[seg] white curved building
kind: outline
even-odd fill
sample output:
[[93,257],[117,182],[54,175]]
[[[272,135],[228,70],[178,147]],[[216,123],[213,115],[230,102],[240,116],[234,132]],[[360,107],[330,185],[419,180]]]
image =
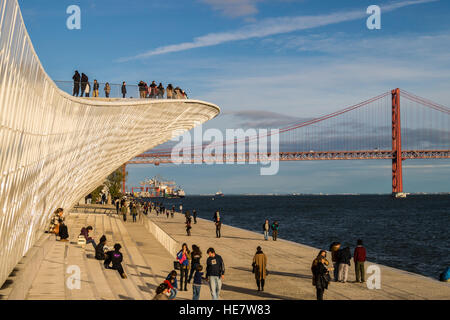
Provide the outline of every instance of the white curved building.
[[45,72],[34,50],[23,21],[17,0],[0,0],[0,258],[0,285],[3,283],[16,264],[41,235],[48,225],[51,213],[58,207],[69,208],[103,181],[114,170],[130,159],[172,138],[173,131],[179,133],[211,119],[220,114],[220,109],[213,104],[192,100],[161,100],[115,99],[108,101],[92,99],[75,98],[60,90]]

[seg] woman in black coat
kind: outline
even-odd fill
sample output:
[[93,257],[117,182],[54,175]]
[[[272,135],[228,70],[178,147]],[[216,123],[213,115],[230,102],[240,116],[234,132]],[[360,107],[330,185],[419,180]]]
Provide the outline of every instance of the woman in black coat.
[[320,255],[317,258],[317,263],[313,264],[312,268],[314,283],[316,290],[317,300],[323,300],[324,289],[328,289],[329,280],[330,282],[329,270],[325,265],[325,257],[324,257]]

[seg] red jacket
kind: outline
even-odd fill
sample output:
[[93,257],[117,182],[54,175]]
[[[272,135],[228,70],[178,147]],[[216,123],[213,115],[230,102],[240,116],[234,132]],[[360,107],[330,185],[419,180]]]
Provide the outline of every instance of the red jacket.
[[362,246],[357,246],[354,251],[354,262],[365,262],[366,260],[366,249]]

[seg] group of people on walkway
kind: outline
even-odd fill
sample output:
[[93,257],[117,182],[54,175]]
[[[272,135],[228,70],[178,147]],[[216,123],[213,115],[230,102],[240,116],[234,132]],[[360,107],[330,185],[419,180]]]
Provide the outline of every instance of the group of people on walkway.
[[118,215],[121,214],[124,222],[128,221],[127,220],[127,215],[131,215],[132,217],[133,222],[137,222],[137,219],[140,214],[143,210],[142,205],[139,201],[132,200],[134,199],[129,200],[125,197],[121,198],[123,199],[115,199],[115,201],[116,211]]
[[[341,248],[341,242],[333,242],[330,246],[333,266],[329,266],[330,264],[326,257],[328,252],[325,250],[321,250],[318,255],[313,261],[311,268],[313,278],[312,283],[316,288],[316,296],[317,300],[323,300],[324,291],[328,288],[329,283],[333,280],[336,282],[346,283],[348,280],[348,273],[351,262],[352,255],[349,247]],[[355,268],[356,279],[353,283],[365,283],[365,269],[364,265],[366,260],[366,250],[361,239],[358,239],[356,248],[354,250],[353,257]],[[331,277],[330,272],[333,272],[333,278]]]
[[[145,81],[140,81],[137,86],[139,90],[140,98],[160,99],[164,99],[164,95],[168,99],[188,99],[186,92],[179,87],[174,87],[171,83],[165,88],[161,82],[158,86],[154,80],[149,86]],[[80,97],[89,97],[92,90],[92,97],[99,97],[100,87],[100,83],[95,79],[92,85],[89,81],[89,77],[84,73],[80,74],[77,69],[72,77],[73,81],[73,96]],[[111,92],[111,86],[107,81],[103,88],[104,94],[106,98],[110,98]],[[121,86],[120,92],[125,99],[128,93],[127,88],[127,83],[124,81]]]
[[[214,300],[219,300],[220,293],[225,272],[225,265],[221,256],[217,254],[212,247],[207,250],[208,257],[206,261],[206,275],[203,271],[203,267],[201,263],[202,252],[196,244],[192,245],[192,251],[190,251],[187,244],[183,243],[181,250],[177,254],[177,259],[174,263],[174,269],[169,273],[164,282],[160,284],[156,290],[154,300],[172,300],[176,298],[178,291],[188,291],[187,287],[193,279],[192,290],[192,300],[199,300],[202,287],[206,282],[209,286],[211,297]],[[178,288],[177,273],[178,269],[180,273],[180,288]]]
[[279,225],[278,221],[274,221],[271,225],[269,221],[269,220],[266,219],[262,227],[265,241],[268,241],[270,231],[272,231],[272,237],[273,241],[276,241],[278,236],[278,233]]
[[147,98],[154,99],[164,99],[165,94],[167,99],[188,99],[186,92],[179,87],[174,88],[172,84],[170,84],[165,88],[162,83],[156,84],[155,80],[149,85],[145,82],[141,80],[138,84],[139,92],[141,99]]

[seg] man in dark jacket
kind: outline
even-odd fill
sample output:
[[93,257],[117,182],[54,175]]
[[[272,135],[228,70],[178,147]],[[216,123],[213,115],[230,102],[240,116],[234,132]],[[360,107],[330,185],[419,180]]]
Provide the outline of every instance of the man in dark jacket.
[[73,77],[74,82],[73,91],[73,96],[79,97],[80,85],[81,77],[78,71],[75,71],[75,73]]
[[81,92],[80,97],[83,97],[84,92],[85,94],[86,87],[88,83],[88,76],[86,74],[82,73],[81,78]]
[[123,256],[121,252],[120,253],[121,245],[117,243],[117,244],[114,245],[114,251],[108,251],[106,255],[106,259],[105,260],[104,265],[106,269],[110,269],[109,265],[112,261],[112,267],[111,269],[117,270],[123,279],[126,279],[127,277],[124,272],[121,262],[123,261]]
[[220,292],[222,284],[222,280],[224,279],[225,267],[223,260],[220,255],[216,255],[214,248],[210,248],[206,251],[209,256],[207,260],[206,275],[207,280],[209,283],[211,295],[213,300],[219,300]]
[[126,97],[127,91],[126,86],[126,82],[123,82],[123,84],[121,88],[121,91],[124,99]]
[[352,257],[351,254],[350,249],[349,247],[345,247],[344,249],[339,250],[338,255],[339,272],[338,273],[338,281],[345,283],[347,282],[348,274],[348,272],[351,262],[350,262]]
[[323,296],[325,288],[326,289],[328,289],[329,280],[330,280],[328,268],[325,265],[325,257],[319,255],[316,259],[317,259],[317,263],[313,263],[312,269],[313,277],[313,284],[316,288],[316,292],[317,300],[323,300]]
[[363,242],[360,238],[358,241],[357,239],[357,246],[354,251],[354,257],[356,280],[356,282],[364,283],[365,281],[365,271],[364,264],[366,260],[366,250],[363,246]]
[[274,221],[272,225],[271,225],[273,241],[276,241],[277,240],[278,230],[279,226],[278,221]]

